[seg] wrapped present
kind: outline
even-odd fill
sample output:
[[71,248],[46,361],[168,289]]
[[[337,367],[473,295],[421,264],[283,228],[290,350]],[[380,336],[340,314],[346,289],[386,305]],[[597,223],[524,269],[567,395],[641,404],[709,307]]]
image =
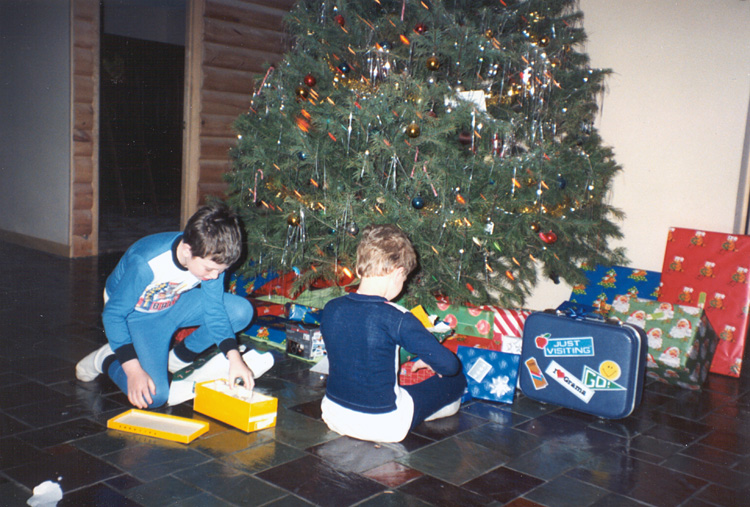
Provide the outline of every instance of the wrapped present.
[[245,297],[252,295],[256,289],[279,277],[279,273],[266,271],[255,275],[245,275],[237,273],[233,273],[229,282],[229,291],[234,294]]
[[292,321],[320,325],[321,311],[322,310],[294,303],[287,303],[286,308],[287,318]]
[[494,336],[493,329],[493,314],[491,310],[485,308],[473,307],[457,304],[453,304],[446,298],[438,298],[435,307],[428,307],[424,310],[431,315],[436,315],[438,319],[445,322],[458,334],[487,338],[491,338]]
[[494,338],[503,337],[515,337],[520,339],[523,334],[523,328],[526,318],[532,313],[527,310],[509,309],[505,309],[492,306],[483,307],[493,312],[493,326]]
[[467,335],[456,334],[444,340],[443,345],[445,346],[455,353],[457,353],[459,346],[487,349],[488,350],[502,351],[503,338],[483,338]]
[[326,355],[325,345],[318,325],[295,322],[286,322],[286,350],[288,354],[294,355],[304,359],[317,361]]
[[194,410],[247,432],[256,431],[275,426],[277,414],[278,399],[238,386],[231,387],[224,379],[196,383],[195,391]]
[[194,332],[199,326],[194,326],[190,327],[181,328],[176,331],[174,335],[174,340],[176,344],[184,340],[188,336]]
[[255,311],[255,315],[260,316],[278,316],[283,317],[287,316],[287,311],[285,305],[253,298],[248,298],[253,305]]
[[569,301],[597,308],[598,314],[607,315],[615,296],[622,295],[635,298],[657,300],[658,290],[661,277],[661,273],[657,272],[618,266],[605,267],[600,265],[593,268],[583,265],[582,269],[589,283],[574,286]]
[[245,330],[244,334],[254,339],[265,342],[271,345],[285,347],[286,333],[286,319],[276,316],[268,315],[254,318],[250,327]]
[[472,398],[488,400],[512,404],[514,397],[515,389],[517,384],[518,370],[520,359],[519,355],[506,353],[498,351],[464,346],[459,346],[457,354],[462,363],[464,373],[466,377],[468,391]]
[[688,389],[699,389],[707,377],[718,339],[703,309],[695,306],[674,305],[670,303],[639,299],[617,298],[608,316],[617,320],[643,328],[648,338],[647,376]]
[[291,299],[295,299],[299,292],[293,290],[293,285],[300,274],[296,271],[291,271],[280,275],[268,281],[262,285],[256,287],[252,294],[257,296],[260,295],[276,295],[285,297]]
[[712,372],[736,377],[740,375],[748,327],[748,314],[750,310],[750,286],[748,282],[748,270],[750,266],[750,236],[719,233],[672,227],[669,232],[662,271],[660,292],[658,300],[675,304],[695,305],[702,293],[706,295],[705,311],[720,340],[711,367]]
[[412,360],[401,364],[399,372],[399,385],[406,386],[419,383],[435,375],[434,371],[429,368],[422,368],[416,371],[411,371],[416,360]]
[[505,336],[522,336],[524,320],[531,313],[525,310],[505,309],[487,305],[478,307],[453,304],[446,298],[442,297],[437,299],[436,306],[426,308],[427,312],[445,322],[458,334],[483,338],[499,338]]

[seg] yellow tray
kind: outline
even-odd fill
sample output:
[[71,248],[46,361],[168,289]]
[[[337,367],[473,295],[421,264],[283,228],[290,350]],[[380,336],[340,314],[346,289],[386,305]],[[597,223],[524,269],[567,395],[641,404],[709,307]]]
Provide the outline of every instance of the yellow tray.
[[135,409],[131,409],[108,420],[107,427],[113,429],[184,443],[189,443],[199,436],[207,432],[209,428],[208,422],[181,417]]

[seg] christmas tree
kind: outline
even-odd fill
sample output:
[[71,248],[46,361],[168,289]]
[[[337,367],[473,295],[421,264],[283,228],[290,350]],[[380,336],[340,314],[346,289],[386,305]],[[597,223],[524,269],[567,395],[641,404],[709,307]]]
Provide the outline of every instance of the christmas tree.
[[228,177],[232,191],[229,200],[246,222],[249,259],[244,272],[295,270],[300,288],[324,279],[342,283],[352,280],[359,231],[368,224],[395,223],[409,234],[419,257],[419,268],[406,285],[409,303],[434,301],[435,294],[457,301],[519,307],[537,282],[539,274],[574,284],[584,281],[580,266],[624,262],[623,251],[608,246],[609,239],[622,237],[614,221],[622,217],[606,202],[612,177],[620,169],[594,127],[598,96],[609,70],[591,68],[583,48],[582,16],[573,0],[341,0],[337,2],[301,0],[289,15],[287,25],[295,44],[282,61],[259,78],[250,110],[237,119],[238,143],[232,154],[234,169]]

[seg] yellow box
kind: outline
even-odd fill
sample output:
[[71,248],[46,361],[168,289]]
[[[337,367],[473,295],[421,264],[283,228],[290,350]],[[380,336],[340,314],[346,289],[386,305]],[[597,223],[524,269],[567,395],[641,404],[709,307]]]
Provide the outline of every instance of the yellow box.
[[238,386],[230,390],[226,380],[221,379],[197,383],[195,389],[194,410],[247,432],[255,431],[275,426],[276,422],[278,399]]
[[107,427],[113,429],[184,443],[188,443],[209,430],[209,423],[181,417],[135,409],[131,409],[108,420]]

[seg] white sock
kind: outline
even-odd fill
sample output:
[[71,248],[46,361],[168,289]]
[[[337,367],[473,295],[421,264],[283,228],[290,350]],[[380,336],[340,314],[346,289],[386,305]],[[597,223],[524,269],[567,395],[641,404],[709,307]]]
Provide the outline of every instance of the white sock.
[[175,373],[192,363],[184,361],[177,357],[174,348],[169,351],[168,362],[168,369],[170,373]]
[[437,411],[425,419],[425,421],[431,421],[437,419],[451,416],[457,413],[460,408],[461,402],[460,398],[454,402],[447,405]]

